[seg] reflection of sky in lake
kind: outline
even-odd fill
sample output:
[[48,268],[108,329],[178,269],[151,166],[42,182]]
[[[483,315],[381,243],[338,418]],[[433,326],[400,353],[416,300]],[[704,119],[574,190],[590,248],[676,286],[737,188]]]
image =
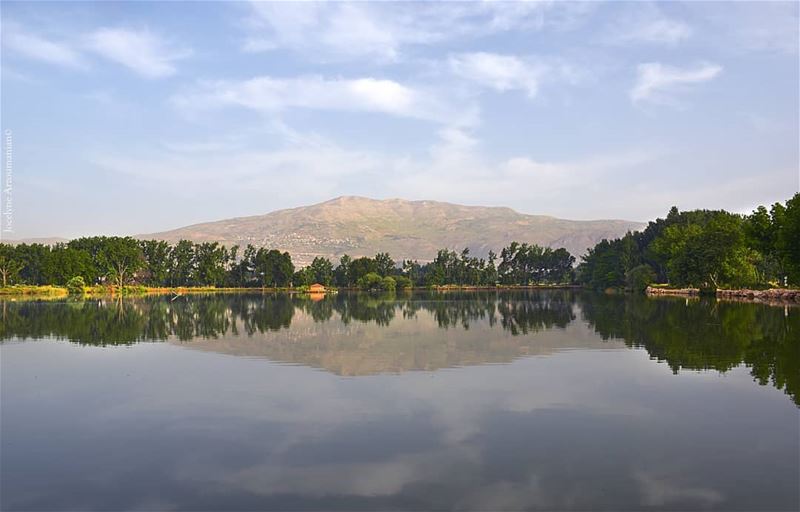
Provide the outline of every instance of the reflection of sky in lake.
[[[554,509],[796,509],[798,504],[798,410],[779,389],[756,385],[745,367],[728,372],[673,372],[649,358],[647,352],[612,342],[605,349],[583,348],[518,359],[511,363],[347,378],[306,366],[278,364],[262,358],[239,357],[163,344],[142,344],[121,348],[84,347],[66,342],[9,343],[2,346],[3,508],[137,509],[358,509]],[[563,329],[532,334],[536,337],[564,336]]]

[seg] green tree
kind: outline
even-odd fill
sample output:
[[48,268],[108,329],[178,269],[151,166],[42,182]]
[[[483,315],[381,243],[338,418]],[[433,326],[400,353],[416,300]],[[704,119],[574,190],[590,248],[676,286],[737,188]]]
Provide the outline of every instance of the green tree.
[[349,255],[345,254],[340,258],[339,264],[334,271],[334,279],[337,286],[345,287],[352,286],[353,282],[350,275],[350,270],[352,259]]
[[312,284],[317,283],[329,286],[333,281],[333,265],[329,259],[321,257],[315,257],[311,264],[308,268],[310,269],[311,282],[305,284]]
[[800,285],[800,192],[786,202],[786,206],[775,213],[777,229],[776,239],[777,251],[784,265],[789,282],[796,285]]
[[85,291],[86,284],[82,276],[75,276],[67,281],[66,285],[69,295],[84,295]]
[[409,289],[413,287],[413,283],[411,279],[402,275],[393,276],[393,278],[397,289]]
[[17,276],[23,265],[19,258],[15,247],[9,244],[0,243],[0,275],[2,278],[2,284],[4,287]]
[[484,284],[490,285],[494,285],[498,280],[498,275],[496,265],[497,254],[490,250],[488,254],[488,257],[486,265],[483,270],[483,275],[482,280]]
[[359,279],[369,273],[378,273],[377,263],[372,258],[366,257],[360,257],[351,261],[349,267],[349,281],[352,283],[357,283]]
[[374,272],[370,272],[359,278],[357,285],[361,290],[374,292],[377,291],[394,291],[396,287],[396,283],[395,279],[389,276],[383,277]]
[[141,249],[137,241],[130,237],[108,237],[104,241],[98,257],[101,268],[105,269],[110,280],[122,291],[123,287],[133,279],[136,272],[144,266],[144,260]]
[[652,268],[647,264],[641,264],[628,271],[625,276],[626,284],[626,288],[633,291],[640,292],[645,291],[648,286],[655,281],[656,275]]
[[395,291],[396,287],[396,279],[390,276],[387,276],[382,278],[380,287],[384,291]]
[[655,241],[656,251],[668,256],[668,275],[671,283],[678,285],[688,285],[714,289],[726,286],[741,286],[756,281],[753,250],[748,247],[746,243],[742,217],[724,212],[717,212],[705,223],[675,224],[665,229],[663,236]]
[[294,274],[294,267],[288,252],[282,253],[276,249],[268,250],[261,248],[257,251],[255,258],[255,266],[257,274],[261,277],[262,286],[277,287],[285,287],[290,285]]
[[382,276],[388,276],[394,273],[396,268],[395,263],[388,253],[377,253],[374,259],[375,265],[375,272]]
[[167,242],[158,240],[144,240],[140,242],[144,259],[144,266],[143,271],[145,283],[151,286],[164,286],[168,284],[170,271],[170,252],[171,248]]
[[181,240],[170,250],[170,282],[171,286],[188,286],[193,284],[191,280],[194,274],[195,260],[195,247],[194,243],[188,240]]
[[423,280],[423,275],[424,275],[422,266],[420,265],[418,261],[404,260],[402,264],[402,272],[412,283],[421,283]]
[[49,283],[63,285],[74,276],[80,276],[87,280],[96,272],[96,266],[90,255],[84,250],[76,249],[65,244],[56,244],[50,251],[46,271]]
[[[51,251],[51,247],[41,244],[19,244],[15,247],[18,260],[21,265],[18,275],[20,282],[35,285],[42,285],[50,283],[50,276],[47,275]],[[97,277],[92,275],[92,283]]]
[[216,242],[206,242],[195,245],[195,259],[194,278],[193,280],[196,284],[208,286],[216,286],[222,284],[225,276],[225,266],[227,258],[227,249]]

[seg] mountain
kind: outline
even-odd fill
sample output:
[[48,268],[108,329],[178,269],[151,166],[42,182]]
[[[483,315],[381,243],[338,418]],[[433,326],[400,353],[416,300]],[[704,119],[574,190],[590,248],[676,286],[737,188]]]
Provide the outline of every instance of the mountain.
[[345,196],[314,205],[276,211],[263,215],[236,218],[192,225],[164,232],[138,235],[139,239],[159,239],[174,243],[183,238],[197,242],[216,241],[226,244],[263,246],[289,252],[297,266],[307,265],[316,256],[324,256],[335,262],[345,253],[354,257],[374,255],[379,252],[388,252],[395,260],[416,259],[422,262],[433,260],[439,248],[462,249],[468,246],[473,255],[485,256],[491,248],[496,252],[514,240],[553,247],[564,247],[577,257],[602,239],[621,236],[629,230],[642,228],[642,223],[620,220],[574,221],[539,215],[526,215],[504,207],[467,206],[434,201],[410,201],[399,199],[376,200],[362,197]]

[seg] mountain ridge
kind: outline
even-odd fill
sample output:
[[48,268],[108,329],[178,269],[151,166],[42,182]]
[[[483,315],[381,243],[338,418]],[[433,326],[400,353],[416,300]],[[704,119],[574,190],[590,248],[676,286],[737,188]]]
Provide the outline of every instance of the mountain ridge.
[[226,245],[247,245],[262,246],[290,252],[297,266],[307,265],[317,255],[337,261],[345,253],[353,257],[372,256],[378,252],[389,252],[395,260],[414,259],[424,262],[434,258],[438,249],[444,248],[460,250],[467,246],[473,255],[486,256],[490,249],[496,252],[513,241],[535,243],[545,246],[566,248],[577,257],[602,239],[621,236],[629,230],[641,228],[643,223],[614,219],[588,220],[570,220],[544,215],[524,214],[505,206],[470,206],[432,200],[374,199],[358,196],[340,196],[320,203],[273,211],[265,214],[232,218],[194,224],[162,232],[134,235],[140,239],[161,239],[172,243],[185,239],[201,242],[217,241]]

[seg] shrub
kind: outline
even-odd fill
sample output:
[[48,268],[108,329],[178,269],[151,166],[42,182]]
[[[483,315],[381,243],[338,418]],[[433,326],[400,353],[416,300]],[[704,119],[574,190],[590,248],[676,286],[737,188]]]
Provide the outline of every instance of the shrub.
[[370,272],[358,279],[357,284],[358,288],[365,291],[378,291],[382,289],[382,279],[376,272]]
[[636,292],[642,292],[655,280],[656,276],[652,268],[646,264],[642,264],[631,269],[625,274],[626,288]]
[[395,276],[394,279],[396,284],[396,288],[401,289],[405,289],[412,288],[413,284],[410,278],[403,276]]
[[84,295],[85,291],[86,284],[82,276],[76,276],[70,279],[69,279],[66,285],[69,295]]
[[394,291],[396,287],[396,282],[394,278],[390,277],[385,277],[383,278],[375,272],[370,272],[360,278],[357,282],[358,288],[365,291]]
[[381,289],[384,291],[394,291],[396,288],[396,281],[394,278],[390,277],[386,276],[388,277],[384,277],[381,281]]

